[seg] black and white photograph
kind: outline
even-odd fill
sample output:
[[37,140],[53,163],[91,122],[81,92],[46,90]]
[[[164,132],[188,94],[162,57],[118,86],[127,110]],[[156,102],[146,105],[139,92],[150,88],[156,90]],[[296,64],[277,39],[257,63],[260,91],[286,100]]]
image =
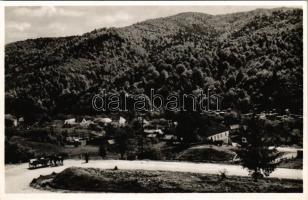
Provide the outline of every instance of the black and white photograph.
[[168,193],[233,193],[300,194],[299,199],[304,199],[305,154],[307,138],[306,126],[307,122],[307,95],[306,91],[307,69],[307,17],[306,2],[271,2],[251,4],[226,2],[218,4],[162,2],[143,3],[75,4],[49,4],[45,2],[40,4],[3,4],[4,27],[0,30],[4,36],[2,85],[1,104],[3,101],[3,158],[4,194],[55,194],[158,193],[162,195]]

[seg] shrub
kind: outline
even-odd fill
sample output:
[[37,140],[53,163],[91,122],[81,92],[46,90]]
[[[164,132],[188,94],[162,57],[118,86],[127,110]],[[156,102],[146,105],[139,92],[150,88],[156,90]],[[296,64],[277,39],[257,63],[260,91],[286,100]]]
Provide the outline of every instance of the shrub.
[[99,155],[103,158],[105,158],[107,153],[106,154],[106,149],[104,145],[102,143],[99,147]]
[[222,181],[226,179],[227,177],[227,170],[225,169],[219,172],[220,181]]
[[148,147],[144,149],[138,154],[138,159],[143,159],[158,160],[162,160],[162,156],[163,157],[161,152],[160,149],[153,147]]
[[28,162],[28,160],[34,156],[34,153],[30,151],[30,150],[15,143],[13,143],[7,142],[5,145],[5,163],[13,163],[24,162]]

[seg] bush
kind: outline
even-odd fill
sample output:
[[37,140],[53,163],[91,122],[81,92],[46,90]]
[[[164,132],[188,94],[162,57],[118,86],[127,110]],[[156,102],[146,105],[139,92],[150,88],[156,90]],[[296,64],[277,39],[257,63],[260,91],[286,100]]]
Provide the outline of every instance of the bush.
[[103,158],[105,158],[107,154],[105,146],[102,144],[99,146],[99,155]]
[[[62,153],[63,149],[60,146],[48,143],[37,142],[18,136],[14,136],[10,138],[6,138],[5,143],[5,163],[11,163],[28,162],[29,160],[30,159],[39,155],[46,154],[57,154]],[[66,155],[62,155],[66,157],[68,156]]]
[[220,181],[222,181],[226,179],[227,177],[227,170],[225,169],[219,172]]
[[201,162],[229,162],[233,159],[234,155],[235,154],[228,150],[219,149],[219,147],[207,147],[209,148],[197,149],[190,149],[188,150],[183,154],[179,157],[177,159],[186,161]]
[[28,149],[21,146],[17,144],[7,142],[5,145],[5,163],[12,163],[27,162],[30,158],[34,157],[34,153],[32,152]]
[[127,160],[136,160],[137,159],[137,155],[134,153],[127,153]]
[[143,149],[138,155],[138,159],[143,159],[158,160],[162,160],[162,156],[163,157],[161,152],[160,149],[152,147],[150,147]]

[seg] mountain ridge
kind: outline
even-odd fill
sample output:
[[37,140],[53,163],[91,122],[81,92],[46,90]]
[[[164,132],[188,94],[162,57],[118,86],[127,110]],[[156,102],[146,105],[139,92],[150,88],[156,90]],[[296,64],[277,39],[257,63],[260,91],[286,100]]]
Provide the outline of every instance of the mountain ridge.
[[[281,9],[260,10],[222,15],[210,15],[199,13],[186,12],[164,18],[152,19],[121,28],[102,28],[77,36],[32,39],[8,44],[5,47],[6,112],[22,115],[26,113],[20,108],[26,105],[50,112],[91,112],[89,91],[106,88],[116,92],[123,90],[129,93],[137,93],[142,91],[147,95],[150,88],[158,89],[162,94],[174,91],[190,91],[200,88],[212,87],[218,94],[222,94],[226,100],[225,107],[235,107],[246,112],[252,107],[259,105],[269,108],[285,109],[291,107],[296,103],[299,107],[293,108],[294,112],[301,112],[302,99],[300,97],[302,93],[301,83],[302,77],[302,45],[293,45],[302,43],[302,9]],[[287,99],[280,104],[278,100],[285,96],[290,95],[293,99]],[[260,80],[263,84],[257,84]],[[27,99],[26,103],[21,99]]]
[[[236,15],[245,14],[253,14],[251,13],[258,14],[264,14],[279,10],[288,10],[297,9],[299,8],[279,7],[277,8],[267,9],[261,8],[245,12],[239,12],[223,14],[219,14],[215,15],[201,12],[194,12],[186,11],[188,12],[183,12],[169,16],[165,17],[161,17],[152,19],[148,19],[143,21],[134,23],[130,25],[121,27],[108,27],[112,29],[114,28],[117,29],[121,29],[132,26],[142,23],[146,23],[146,22],[155,20],[166,19],[179,16],[188,15],[196,15],[196,14],[204,16],[219,17]],[[9,45],[10,44],[22,42],[35,40],[40,39],[61,39],[75,37],[83,36],[85,34],[90,33],[96,30],[105,29],[107,28],[99,28],[92,31],[81,34],[73,35],[62,36],[56,37],[41,37],[28,39],[11,42],[6,44],[5,46]]]

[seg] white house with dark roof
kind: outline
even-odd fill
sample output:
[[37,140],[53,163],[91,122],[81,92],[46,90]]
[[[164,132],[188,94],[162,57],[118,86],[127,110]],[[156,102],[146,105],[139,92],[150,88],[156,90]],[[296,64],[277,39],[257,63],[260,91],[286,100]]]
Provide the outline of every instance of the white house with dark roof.
[[10,114],[5,114],[5,126],[10,127],[17,127],[18,123],[18,121],[15,116],[14,116]]
[[156,134],[163,135],[164,134],[162,130],[160,129],[146,129],[145,128],[144,133],[149,134]]
[[126,124],[126,119],[120,116],[118,123],[119,123],[119,126],[125,126]]
[[64,124],[75,125],[76,123],[76,119],[74,118],[70,118],[72,119],[68,119],[64,121]]
[[177,136],[170,134],[166,134],[168,135],[164,135],[163,140],[169,141],[170,140],[177,140]]
[[80,125],[84,127],[88,127],[91,123],[92,124],[94,123],[90,120],[87,120],[84,118],[80,123]]
[[234,125],[230,125],[230,129],[233,130],[239,129],[240,127],[240,125],[238,124],[232,124]]
[[149,138],[156,138],[157,136],[157,134],[153,133],[149,134],[146,136]]
[[229,137],[230,133],[229,131],[226,131],[222,132],[212,135],[206,138],[209,140],[211,140],[215,142],[216,141],[224,141],[222,142],[228,144],[230,143],[230,139]]

